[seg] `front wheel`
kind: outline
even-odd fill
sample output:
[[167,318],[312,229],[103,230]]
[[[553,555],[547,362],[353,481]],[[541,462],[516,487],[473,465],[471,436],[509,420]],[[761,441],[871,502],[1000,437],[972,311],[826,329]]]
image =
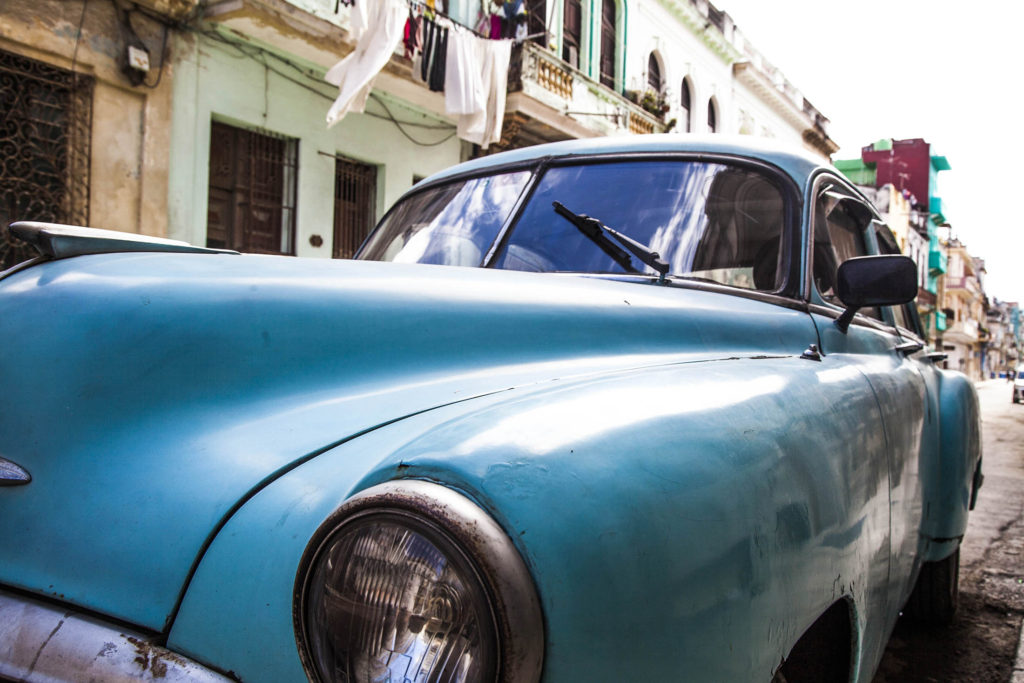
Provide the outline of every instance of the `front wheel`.
[[922,567],[917,583],[906,607],[906,613],[912,618],[921,622],[944,625],[950,624],[954,619],[958,604],[959,582],[959,555],[960,551],[959,546],[956,551],[943,560],[925,563]]

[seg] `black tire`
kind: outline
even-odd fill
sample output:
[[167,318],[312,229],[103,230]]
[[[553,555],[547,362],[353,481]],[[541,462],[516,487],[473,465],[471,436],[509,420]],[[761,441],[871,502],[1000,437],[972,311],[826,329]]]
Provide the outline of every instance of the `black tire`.
[[949,625],[954,619],[958,605],[959,579],[959,546],[956,551],[946,558],[936,562],[925,563],[922,567],[916,586],[906,606],[905,613],[914,620],[924,623],[940,625]]

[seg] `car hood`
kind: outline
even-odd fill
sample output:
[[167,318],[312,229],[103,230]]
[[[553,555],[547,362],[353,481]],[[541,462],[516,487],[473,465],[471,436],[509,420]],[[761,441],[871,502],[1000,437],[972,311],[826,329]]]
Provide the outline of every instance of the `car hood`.
[[[28,485],[0,487],[0,583],[48,595],[157,631],[167,629],[192,569],[215,532],[239,505],[283,472],[337,444],[378,427],[439,406],[527,384],[627,368],[771,352],[788,355],[804,350],[793,338],[810,327],[804,314],[750,299],[701,291],[601,279],[430,266],[312,260],[262,256],[115,254],[76,257],[29,267],[0,282],[0,454],[32,475]],[[368,470],[383,455],[366,453]]]

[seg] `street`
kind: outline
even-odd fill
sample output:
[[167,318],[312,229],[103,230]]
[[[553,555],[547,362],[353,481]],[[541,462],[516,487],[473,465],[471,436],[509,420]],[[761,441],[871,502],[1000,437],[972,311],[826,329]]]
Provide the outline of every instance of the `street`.
[[950,681],[1006,683],[1011,680],[1024,612],[1024,567],[1020,564],[1024,549],[1024,405],[1011,404],[1011,385],[1003,380],[989,380],[978,385],[983,421],[983,468],[985,480],[976,509],[972,512],[961,554],[960,607],[956,622],[948,628],[928,628],[902,621],[896,627],[874,683]]

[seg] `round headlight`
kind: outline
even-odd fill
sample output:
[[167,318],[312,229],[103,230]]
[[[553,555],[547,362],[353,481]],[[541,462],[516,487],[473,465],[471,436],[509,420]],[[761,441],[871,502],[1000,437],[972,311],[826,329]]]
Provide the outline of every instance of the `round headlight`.
[[465,497],[439,485],[414,480],[376,486],[350,499],[325,522],[309,544],[296,583],[295,627],[303,662],[310,677],[323,683],[373,681],[513,681],[538,679],[542,660],[543,634],[539,603],[526,567],[508,537],[492,519]]

